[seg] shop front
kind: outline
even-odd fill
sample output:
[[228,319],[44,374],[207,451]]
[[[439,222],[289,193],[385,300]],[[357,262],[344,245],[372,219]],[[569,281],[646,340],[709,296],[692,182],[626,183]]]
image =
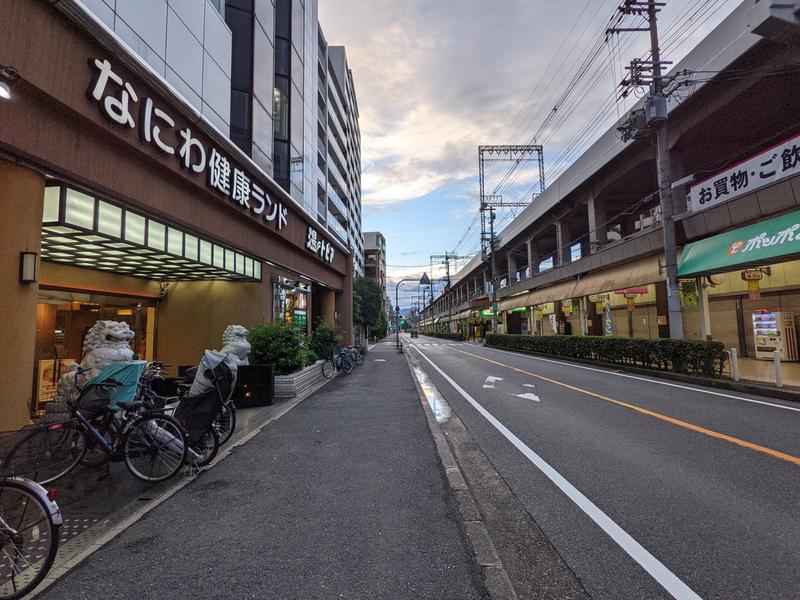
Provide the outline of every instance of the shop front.
[[800,314],[800,236],[800,210],[687,244],[684,248],[679,264],[679,277],[696,277],[699,299],[696,311],[698,320],[703,321],[703,334],[720,341],[728,348],[736,348],[741,357],[772,360],[774,351],[780,350],[785,361],[798,361],[797,331]]
[[232,323],[251,327],[268,320],[288,323],[308,332],[318,318],[335,323],[347,340],[352,336],[352,259],[347,249],[326,234],[304,210],[222,134],[202,120],[190,105],[174,94],[113,39],[91,38],[66,22],[64,16],[46,3],[19,3],[0,24],[0,56],[22,73],[11,101],[0,103],[0,197],[3,205],[1,281],[5,291],[0,300],[5,318],[0,326],[0,362],[7,392],[0,406],[0,428],[20,427],[52,397],[54,384],[68,366],[83,359],[85,334],[99,321],[121,322],[133,334],[131,345],[138,357],[177,366],[195,364],[205,348],[221,348],[223,329]]

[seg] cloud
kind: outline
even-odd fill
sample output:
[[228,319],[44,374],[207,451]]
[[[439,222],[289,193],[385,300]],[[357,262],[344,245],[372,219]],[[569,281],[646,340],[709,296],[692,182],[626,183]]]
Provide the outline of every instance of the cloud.
[[[320,23],[330,44],[345,44],[359,103],[362,140],[363,203],[371,210],[427,196],[445,187],[457,185],[474,189],[477,175],[477,145],[491,143],[522,143],[527,141],[553,107],[576,67],[599,38],[620,0],[561,2],[546,0],[322,0],[319,6]],[[593,141],[591,135],[554,165],[566,145],[597,115],[597,108],[610,93],[625,64],[648,47],[647,35],[638,35],[631,45],[620,49],[613,73],[607,47],[602,49],[601,69],[582,95],[582,103],[572,117],[542,131],[549,170],[555,175]],[[671,22],[687,8],[690,0],[671,1],[662,12],[662,34],[669,39]],[[664,58],[678,60],[699,38],[700,32]],[[702,29],[707,29],[731,10],[739,0],[724,0],[723,9]],[[616,121],[616,109],[603,114],[604,129]],[[535,182],[535,174],[527,173],[518,180]],[[530,93],[541,77],[543,82],[536,94]],[[521,119],[514,119],[524,107]]]

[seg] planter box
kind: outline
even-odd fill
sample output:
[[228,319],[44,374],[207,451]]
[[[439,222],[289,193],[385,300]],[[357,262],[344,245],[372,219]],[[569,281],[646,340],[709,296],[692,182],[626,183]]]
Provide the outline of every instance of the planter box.
[[316,387],[321,381],[325,379],[322,370],[323,361],[319,360],[317,362],[297,372],[287,375],[276,375],[274,379],[274,398],[281,400],[290,399],[302,394],[309,389]]

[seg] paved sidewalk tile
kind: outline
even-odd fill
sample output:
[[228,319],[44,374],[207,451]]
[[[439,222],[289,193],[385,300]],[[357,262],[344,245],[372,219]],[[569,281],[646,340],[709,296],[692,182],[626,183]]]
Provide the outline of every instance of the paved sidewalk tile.
[[107,595],[120,599],[181,598],[415,598],[457,599],[484,598],[479,572],[466,550],[456,522],[458,517],[404,357],[388,344],[379,344],[367,356],[366,364],[349,375],[335,380],[251,440],[90,557],[39,597],[49,599],[95,598]]

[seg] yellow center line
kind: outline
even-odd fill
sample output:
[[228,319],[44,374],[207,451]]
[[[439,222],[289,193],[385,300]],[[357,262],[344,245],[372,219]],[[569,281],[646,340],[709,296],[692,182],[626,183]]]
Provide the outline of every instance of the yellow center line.
[[617,405],[708,436],[735,444],[800,466],[800,457],[791,455],[702,427],[682,420],[671,417],[622,401],[612,398],[519,368],[515,367],[475,354],[461,350],[455,349],[461,353],[542,380],[567,389]]

